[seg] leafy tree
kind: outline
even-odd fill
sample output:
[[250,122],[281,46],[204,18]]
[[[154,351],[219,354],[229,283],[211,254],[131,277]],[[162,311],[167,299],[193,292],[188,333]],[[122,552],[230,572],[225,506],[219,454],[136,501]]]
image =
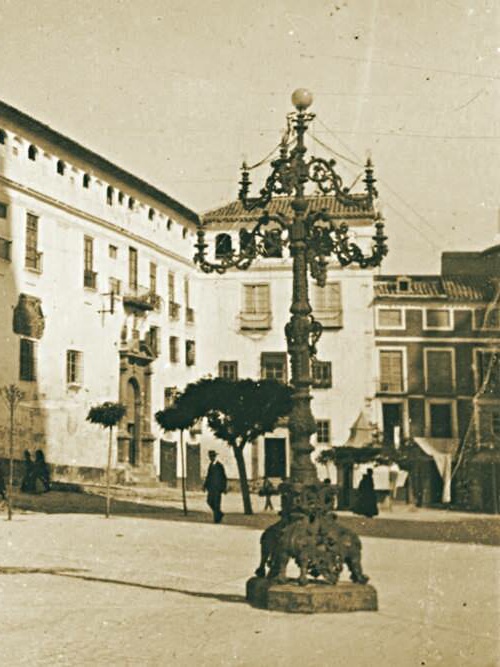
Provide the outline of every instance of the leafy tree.
[[87,420],[91,422],[102,426],[109,429],[108,455],[107,460],[106,483],[106,518],[110,517],[110,506],[111,502],[110,493],[110,478],[112,447],[112,431],[114,426],[122,419],[126,412],[126,406],[120,403],[114,403],[108,401],[96,406],[91,407],[87,416]]
[[[256,381],[249,379],[234,381],[220,378],[210,379],[205,378],[187,385],[183,393],[179,394],[174,404],[174,409],[179,409],[185,416],[189,426],[200,417],[206,417],[208,425],[216,437],[226,442],[233,450],[237,464],[245,514],[252,514],[252,510],[244,457],[243,453],[245,445],[267,432],[274,430],[279,419],[289,414],[292,406],[292,388],[274,380],[264,380]],[[165,410],[156,414],[157,422],[163,427]]]

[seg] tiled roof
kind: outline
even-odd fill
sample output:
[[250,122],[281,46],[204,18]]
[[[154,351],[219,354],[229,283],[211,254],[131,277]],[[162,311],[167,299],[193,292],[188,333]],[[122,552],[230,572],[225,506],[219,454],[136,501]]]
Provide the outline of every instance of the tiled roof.
[[409,280],[409,289],[405,291],[398,290],[398,276],[381,276],[375,277],[375,298],[420,299],[424,298],[431,299],[441,299],[455,302],[466,301],[489,301],[495,296],[495,279],[488,280],[474,276],[461,276],[457,277],[447,276],[443,278],[439,276],[403,276]]
[[[318,211],[324,209],[339,219],[354,219],[372,221],[375,217],[375,211],[372,205],[359,205],[347,206],[338,201],[333,195],[316,196],[312,195],[306,197],[309,205],[308,211],[313,210]],[[246,211],[240,201],[236,200],[222,207],[207,212],[200,216],[204,224],[228,224],[254,222],[262,215],[263,209],[257,208],[250,212]],[[293,212],[290,205],[293,197],[285,196],[275,196],[264,209],[271,214],[280,213],[290,217]]]

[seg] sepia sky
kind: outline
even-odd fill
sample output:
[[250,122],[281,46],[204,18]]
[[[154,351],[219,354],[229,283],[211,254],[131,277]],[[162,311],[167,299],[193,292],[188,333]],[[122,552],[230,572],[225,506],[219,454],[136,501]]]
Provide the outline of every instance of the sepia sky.
[[[390,238],[390,253],[383,268],[384,272],[437,272],[442,250],[482,249],[492,244],[499,229],[500,105],[500,4],[492,0],[146,0],[0,0],[0,98],[161,188],[200,213],[236,198],[242,156],[255,163],[277,145],[290,107],[290,93],[297,87],[308,87],[314,94],[312,134],[330,149],[350,160],[337,159],[346,185],[354,182],[367,151],[371,149]],[[308,138],[312,154],[333,157],[329,151]],[[265,176],[265,171],[254,174],[256,186]]]

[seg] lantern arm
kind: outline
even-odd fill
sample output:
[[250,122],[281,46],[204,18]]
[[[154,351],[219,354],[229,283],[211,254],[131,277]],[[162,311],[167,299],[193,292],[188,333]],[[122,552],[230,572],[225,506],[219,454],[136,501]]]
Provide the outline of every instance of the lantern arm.
[[388,237],[384,235],[384,224],[381,218],[377,217],[375,225],[376,231],[371,248],[371,253],[367,255],[357,244],[353,242],[349,234],[349,226],[345,223],[338,224],[338,219],[324,209],[309,213],[305,222],[307,233],[307,260],[311,276],[320,286],[324,286],[326,282],[328,262],[327,258],[335,255],[341,266],[346,266],[353,263],[357,264],[362,268],[378,266],[387,254],[388,248],[386,242]]
[[357,208],[371,206],[378,193],[374,185],[376,181],[373,175],[373,167],[370,160],[367,161],[365,168],[365,177],[364,179],[366,194],[353,196],[350,192],[349,188],[344,186],[342,179],[335,169],[336,161],[333,159],[327,160],[323,158],[311,157],[307,164],[307,180],[315,184],[322,194],[327,194],[334,193],[338,202],[347,207]]
[[290,228],[291,221],[282,213],[271,214],[265,211],[259,218],[251,231],[241,230],[247,232],[243,247],[241,243],[239,252],[232,251],[223,255],[215,262],[210,262],[205,255],[208,245],[205,241],[205,232],[201,226],[197,232],[198,240],[195,246],[197,250],[194,260],[206,274],[214,272],[221,274],[232,268],[247,270],[258,256],[268,256],[266,241],[271,233],[276,235],[277,230],[268,231],[264,228],[274,222],[279,228],[279,237],[275,241],[281,248],[289,242],[281,237],[281,231]]

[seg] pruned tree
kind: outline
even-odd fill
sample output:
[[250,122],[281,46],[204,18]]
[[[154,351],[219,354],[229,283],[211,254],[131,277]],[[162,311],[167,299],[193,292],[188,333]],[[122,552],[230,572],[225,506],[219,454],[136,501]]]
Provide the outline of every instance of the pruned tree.
[[118,424],[126,413],[126,406],[120,403],[116,403],[107,401],[99,405],[91,407],[87,416],[87,420],[94,424],[98,424],[105,428],[109,428],[108,454],[107,459],[106,482],[106,518],[109,518],[111,501],[110,494],[110,477],[112,453],[112,435],[113,427]]
[[[191,419],[189,426],[200,417],[206,417],[208,425],[216,437],[226,442],[233,450],[237,465],[245,514],[252,514],[252,509],[245,463],[243,451],[246,445],[265,433],[273,431],[279,419],[290,414],[292,389],[288,386],[274,380],[264,380],[256,381],[249,379],[234,381],[221,378],[209,379],[205,378],[187,385],[183,393],[179,394],[173,406],[181,410]],[[161,416],[165,411],[156,414],[157,421],[162,425]]]
[[187,515],[186,483],[185,468],[184,441],[184,430],[191,427],[197,419],[185,402],[182,406],[177,404],[162,411],[157,412],[155,416],[157,422],[164,431],[172,431],[179,430],[180,434],[181,479],[183,510],[184,514]]
[[24,393],[14,384],[10,384],[10,385],[2,387],[1,392],[2,397],[9,408],[9,469],[8,492],[8,498],[7,502],[8,510],[8,520],[12,520],[12,507],[13,485],[13,472],[14,450],[14,428],[15,412],[19,404],[24,397]]

